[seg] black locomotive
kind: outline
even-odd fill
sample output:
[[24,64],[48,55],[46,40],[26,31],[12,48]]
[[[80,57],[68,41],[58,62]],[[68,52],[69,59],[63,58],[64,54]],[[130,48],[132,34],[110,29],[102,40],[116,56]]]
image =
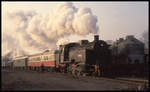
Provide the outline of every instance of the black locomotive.
[[78,42],[80,43],[70,43],[65,45],[61,45],[59,51],[58,56],[57,54],[56,66],[61,70],[59,71],[66,72],[70,72],[75,75],[90,74],[98,75],[98,76],[102,75],[103,66],[111,63],[111,53],[109,49],[109,45],[104,41],[103,40],[99,40],[99,36],[97,35],[95,35],[94,40],[93,42],[88,42],[88,40],[82,40]]

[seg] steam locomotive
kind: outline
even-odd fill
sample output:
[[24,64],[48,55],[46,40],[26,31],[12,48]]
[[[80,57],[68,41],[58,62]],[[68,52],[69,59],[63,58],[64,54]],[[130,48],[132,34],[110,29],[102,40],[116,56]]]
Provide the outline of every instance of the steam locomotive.
[[60,67],[58,68],[63,71],[70,72],[73,74],[77,75],[81,75],[86,73],[87,74],[91,74],[98,75],[98,76],[102,75],[102,72],[100,71],[104,65],[109,64],[111,60],[112,59],[107,57],[111,57],[111,53],[109,49],[109,45],[107,45],[107,43],[102,40],[99,40],[99,36],[97,35],[95,35],[94,40],[93,42],[88,42],[88,40],[82,40],[78,42],[80,43],[70,43],[62,46],[61,44],[59,52],[57,55],[57,59],[59,60],[56,60],[56,67]]
[[[64,45],[60,45],[59,50],[49,51],[45,51],[45,52],[32,55],[17,57],[13,59],[13,62],[9,62],[8,64],[11,68],[16,69],[25,69],[41,71],[54,71],[73,74],[75,76],[87,75],[102,76],[121,76],[128,75],[147,76],[148,74],[148,61],[144,61],[144,53],[143,51],[144,45],[133,37],[134,36],[127,36],[127,39],[123,40],[124,39],[119,39],[121,40],[117,41],[117,46],[116,44],[112,45],[107,44],[104,40],[99,40],[99,36],[95,34],[94,39],[91,43],[87,40],[80,40],[79,42],[69,43]],[[147,63],[142,63],[142,62],[146,62]],[[147,60],[146,57],[145,60]],[[139,63],[136,62],[139,61]]]
[[109,63],[110,65],[111,61],[111,53],[109,47],[105,41],[101,40],[99,40],[99,36],[97,35],[94,36],[94,41],[90,42],[87,40],[81,40],[77,43],[69,43],[64,45],[60,45],[59,50],[51,51],[46,51],[42,53],[31,55],[27,56],[17,57],[13,59],[13,67],[19,69],[23,69],[42,70],[54,71],[65,72],[69,72],[73,74],[74,75],[82,75],[86,74],[93,75],[98,75],[98,76],[102,75],[103,66]]

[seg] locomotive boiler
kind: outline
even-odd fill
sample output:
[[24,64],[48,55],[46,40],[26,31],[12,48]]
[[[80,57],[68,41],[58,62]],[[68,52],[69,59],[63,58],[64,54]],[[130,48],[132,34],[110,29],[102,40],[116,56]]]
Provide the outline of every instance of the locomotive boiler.
[[111,62],[111,53],[109,49],[109,45],[104,41],[103,40],[99,40],[99,36],[97,35],[94,36],[94,41],[90,42],[87,41],[89,40],[82,40],[77,43],[70,43],[65,45],[61,45],[59,51],[58,60],[56,66],[61,67],[60,69],[66,72],[70,72],[75,75],[90,74],[98,75],[102,75],[103,67],[104,65],[112,63]]

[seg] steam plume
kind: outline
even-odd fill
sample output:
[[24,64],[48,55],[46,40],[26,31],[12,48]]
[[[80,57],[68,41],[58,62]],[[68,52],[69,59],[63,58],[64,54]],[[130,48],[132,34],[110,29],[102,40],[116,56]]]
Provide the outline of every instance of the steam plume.
[[7,24],[4,23],[3,34],[2,43],[3,41],[2,47],[3,51],[3,55],[7,54],[8,52],[12,52],[17,53],[14,55],[19,56],[25,54],[31,54],[41,52],[45,50],[46,49],[56,49],[57,45],[63,44],[70,41],[67,38],[68,36],[74,34],[78,35],[83,36],[87,35],[91,33],[97,33],[98,29],[97,24],[96,26],[97,21],[97,17],[96,16],[92,14],[92,12],[90,8],[79,8],[75,7],[72,3],[61,3],[56,6],[52,11],[45,15],[39,14],[34,11],[24,12],[25,11],[20,11],[9,13],[7,13],[7,16],[3,19],[5,20]]

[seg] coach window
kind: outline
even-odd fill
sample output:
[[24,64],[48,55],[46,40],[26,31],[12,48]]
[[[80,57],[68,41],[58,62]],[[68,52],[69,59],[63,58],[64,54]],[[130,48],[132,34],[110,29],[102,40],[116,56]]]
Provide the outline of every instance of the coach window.
[[45,59],[46,61],[46,57],[45,55]]
[[49,57],[47,55],[47,60],[49,60]]
[[52,55],[51,57],[52,61],[54,59],[54,55]]
[[46,56],[45,55],[45,60],[47,60]]
[[42,60],[42,55],[40,58],[41,62]]
[[42,60],[44,60],[44,56],[42,56]]
[[46,60],[45,56],[44,55],[44,60]]
[[50,55],[49,57],[49,61],[51,59]]
[[51,56],[49,56],[49,60],[51,60]]
[[47,56],[46,55],[46,60],[48,60]]
[[39,57],[37,57],[37,61],[39,61]]
[[47,60],[47,56],[45,56],[45,60]]
[[43,55],[43,60],[45,60],[45,57]]
[[38,58],[37,56],[36,61],[39,61],[39,57]]
[[43,56],[43,60],[45,60],[45,56]]
[[48,60],[48,57],[46,55],[46,60]]
[[42,61],[42,55],[40,60]]
[[39,56],[39,61],[41,61],[41,58]]
[[48,60],[47,56],[46,55],[46,60]]
[[52,54],[50,57],[51,61],[52,59]]

